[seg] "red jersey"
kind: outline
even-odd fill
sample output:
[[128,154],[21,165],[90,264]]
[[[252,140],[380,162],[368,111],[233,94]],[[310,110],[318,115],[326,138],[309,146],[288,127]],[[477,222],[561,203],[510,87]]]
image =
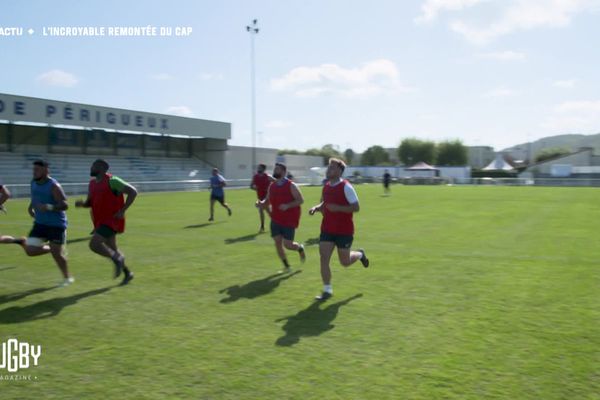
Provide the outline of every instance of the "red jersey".
[[124,197],[122,193],[114,192],[111,188],[109,182],[112,175],[107,173],[99,183],[96,179],[92,179],[89,184],[89,194],[91,205],[94,228],[97,228],[101,225],[106,225],[115,231],[120,233],[124,232],[125,224],[125,219],[118,219],[113,216],[124,206]]
[[354,235],[353,213],[337,212],[332,212],[327,209],[327,204],[335,204],[343,206],[351,205],[346,198],[345,191],[345,186],[350,183],[346,180],[344,180],[332,187],[329,181],[324,185],[322,195],[324,204],[322,209],[323,217],[321,228],[321,232],[336,235]]
[[256,189],[257,196],[259,200],[263,200],[266,196],[270,185],[271,185],[271,177],[267,173],[259,174],[258,173],[254,175],[252,182]]
[[272,221],[284,227],[297,228],[299,224],[301,210],[300,206],[290,208],[285,211],[280,211],[279,205],[289,203],[295,200],[291,191],[292,182],[286,178],[280,186],[277,182],[275,182],[269,186],[269,201],[272,207],[271,216]]

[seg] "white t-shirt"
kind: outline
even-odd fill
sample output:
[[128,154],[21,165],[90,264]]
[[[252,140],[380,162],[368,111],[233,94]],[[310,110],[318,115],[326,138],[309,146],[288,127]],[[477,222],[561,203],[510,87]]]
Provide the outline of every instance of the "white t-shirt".
[[[355,190],[352,185],[348,182],[345,186],[344,188],[344,192],[346,199],[347,200],[349,204],[355,204],[359,202],[357,194]],[[341,177],[338,182],[331,184],[330,182],[330,186],[334,187],[341,183],[343,180]]]

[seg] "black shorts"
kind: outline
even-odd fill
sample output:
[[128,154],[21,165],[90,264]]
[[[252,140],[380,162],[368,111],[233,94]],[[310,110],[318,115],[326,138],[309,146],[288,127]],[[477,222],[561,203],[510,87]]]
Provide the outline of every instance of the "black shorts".
[[213,200],[217,201],[221,204],[224,205],[225,199],[223,194],[223,196],[219,196],[211,194],[210,199]]
[[62,245],[66,243],[66,228],[58,227],[51,226],[34,223],[34,225],[28,236],[32,238],[37,238],[51,243],[56,244]]
[[275,222],[271,221],[270,227],[271,231],[271,237],[281,236],[285,239],[291,241],[293,241],[295,236],[295,228],[287,227],[281,225]]
[[388,181],[384,181],[384,183],[383,183],[385,188],[389,188],[390,184],[390,182]]
[[320,242],[333,242],[336,247],[344,249],[350,249],[352,245],[353,241],[353,235],[346,235],[330,234],[322,232],[320,236]]
[[100,225],[99,227],[95,229],[95,234],[97,234],[101,236],[106,239],[109,239],[116,235],[117,232],[113,229],[107,225]]

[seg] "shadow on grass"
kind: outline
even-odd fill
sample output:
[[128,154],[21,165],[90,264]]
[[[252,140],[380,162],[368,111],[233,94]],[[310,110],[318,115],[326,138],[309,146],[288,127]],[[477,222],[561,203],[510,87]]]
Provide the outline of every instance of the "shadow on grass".
[[89,237],[84,237],[73,239],[69,239],[67,240],[67,244],[72,244],[87,241],[91,240],[92,236],[87,236]]
[[225,293],[230,296],[219,301],[222,303],[228,303],[236,301],[243,298],[252,299],[268,294],[275,290],[280,284],[282,282],[302,272],[302,270],[298,270],[290,274],[274,274],[262,279],[249,282],[241,286],[240,285],[236,285],[220,290],[219,293]]
[[56,285],[52,287],[38,288],[4,295],[0,295],[0,305],[14,301],[16,301],[26,297],[32,295],[45,292],[57,288]]
[[79,300],[104,293],[110,290],[110,286],[105,288],[93,290],[66,297],[60,297],[43,301],[22,307],[15,306],[0,310],[0,324],[12,324],[33,321],[53,317],[59,314],[63,308],[76,304]]
[[326,303],[315,301],[310,306],[294,315],[278,319],[275,322],[287,321],[282,328],[286,334],[276,340],[275,344],[279,346],[292,346],[298,343],[301,337],[318,336],[336,327],[332,323],[335,319],[341,307],[364,295],[358,294],[347,299],[329,305],[325,307]]
[[308,246],[319,245],[320,241],[320,238],[318,237],[314,238],[311,238],[307,239],[304,243],[305,246]]
[[225,244],[234,244],[234,243],[250,241],[255,240],[256,237],[260,235],[260,233],[253,233],[255,234],[251,234],[235,238],[231,238],[225,239]]
[[17,267],[12,266],[14,267],[6,267],[0,268],[0,271],[11,270],[11,269],[15,269]]
[[198,224],[185,226],[184,229],[201,228],[207,227],[213,225],[223,223],[223,221],[220,221],[216,222],[209,222]]

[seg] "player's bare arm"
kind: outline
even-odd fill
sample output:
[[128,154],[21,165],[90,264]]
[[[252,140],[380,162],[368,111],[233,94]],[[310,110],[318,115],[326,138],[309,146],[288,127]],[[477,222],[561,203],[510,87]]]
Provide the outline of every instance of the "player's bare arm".
[[269,205],[270,188],[267,190],[267,194],[263,200],[257,200],[256,202],[256,206],[261,208],[265,208]]
[[323,207],[324,202],[322,201],[317,205],[313,206],[309,211],[309,215],[313,215],[318,212],[321,212]]
[[132,205],[136,198],[138,193],[136,188],[129,184],[126,184],[123,189],[123,193],[127,196],[126,199],[125,203],[122,209],[118,212],[115,215],[116,218],[123,218],[128,208]]
[[349,213],[354,213],[359,211],[360,209],[358,201],[357,203],[351,204],[346,206],[342,205],[334,204],[327,204],[326,206],[328,210],[332,212]]
[[61,186],[57,184],[52,187],[52,195],[55,202],[55,205],[47,204],[40,204],[36,206],[36,211],[44,212],[59,211],[64,211],[68,209],[68,206],[66,196]]

